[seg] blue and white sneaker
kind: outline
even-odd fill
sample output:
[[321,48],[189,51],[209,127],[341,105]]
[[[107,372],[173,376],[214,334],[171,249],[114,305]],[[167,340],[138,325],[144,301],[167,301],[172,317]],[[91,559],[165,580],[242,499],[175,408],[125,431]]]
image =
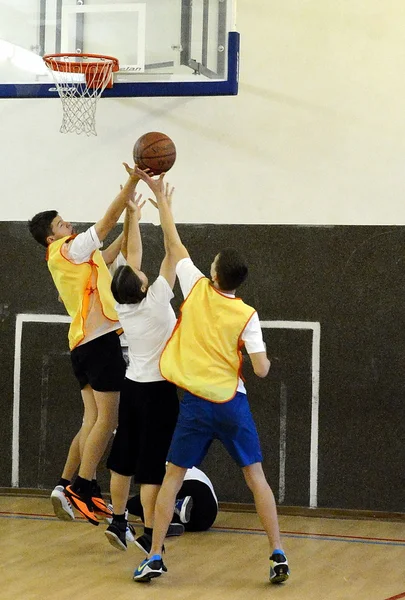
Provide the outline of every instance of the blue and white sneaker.
[[182,523],[187,523],[190,521],[192,506],[193,508],[193,500],[191,496],[187,496],[182,499],[178,499],[175,504],[175,508],[174,512],[178,515]]
[[285,555],[282,551],[277,549],[273,553],[270,557],[270,574],[269,578],[271,583],[277,584],[285,582],[289,577],[290,573],[287,559]]
[[162,559],[161,555],[155,554],[151,558],[147,558],[143,561],[140,564],[134,572],[133,577],[134,581],[143,582],[149,582],[153,578],[159,577],[162,573],[167,571]]

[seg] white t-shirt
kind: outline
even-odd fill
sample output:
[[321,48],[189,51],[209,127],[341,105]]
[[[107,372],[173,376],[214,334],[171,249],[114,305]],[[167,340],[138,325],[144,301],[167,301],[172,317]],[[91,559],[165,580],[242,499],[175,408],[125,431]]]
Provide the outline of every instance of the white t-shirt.
[[[254,313],[241,334],[241,338],[245,345],[246,351],[250,354],[265,351],[265,347],[262,334],[259,318],[257,312]],[[177,263],[176,267],[176,271],[184,298],[186,298],[197,281],[205,276],[194,264],[190,258],[184,258]],[[246,393],[246,389],[241,378],[236,392]],[[220,292],[224,295],[232,298],[236,295]]]
[[67,252],[71,261],[77,264],[87,261],[95,250],[102,248],[103,242],[99,240],[94,224],[84,232],[79,234],[70,242],[68,251]]
[[166,343],[173,331],[176,321],[176,317],[170,302],[174,296],[172,290],[164,277],[160,275],[153,284],[149,287],[145,298],[139,304],[116,304],[116,309],[127,340],[128,346],[129,365],[125,377],[138,382],[164,381],[159,369],[159,360]]
[[[116,330],[122,326],[117,322],[112,322],[103,316],[99,299],[98,294],[91,294],[89,300],[89,304],[85,328],[86,332],[86,336],[79,345],[82,345],[101,336]],[[64,256],[76,264],[87,262],[95,250],[99,249],[103,246],[103,242],[99,240],[94,225],[84,232],[77,235],[68,245],[64,245],[63,252]],[[93,287],[97,287],[95,279],[92,283]],[[95,317],[94,322],[98,325],[94,326],[92,316]]]

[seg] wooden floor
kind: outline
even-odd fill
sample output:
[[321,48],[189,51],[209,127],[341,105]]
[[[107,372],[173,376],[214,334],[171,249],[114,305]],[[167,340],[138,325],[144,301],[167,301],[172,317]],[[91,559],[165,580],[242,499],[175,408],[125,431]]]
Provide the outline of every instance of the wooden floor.
[[116,551],[104,537],[105,524],[95,527],[79,519],[72,523],[60,522],[54,517],[49,499],[0,496],[0,556],[1,560],[0,595],[1,600],[225,600],[381,600],[405,598],[405,523],[401,522],[328,519],[284,516],[279,517],[284,546],[291,566],[291,578],[283,586],[272,586],[268,581],[268,553],[267,542],[256,515],[243,513],[220,513],[213,529],[203,533],[186,533],[183,537],[167,540],[165,561],[170,572],[148,584],[139,584],[132,581],[132,572],[145,555],[133,545],[125,552]]

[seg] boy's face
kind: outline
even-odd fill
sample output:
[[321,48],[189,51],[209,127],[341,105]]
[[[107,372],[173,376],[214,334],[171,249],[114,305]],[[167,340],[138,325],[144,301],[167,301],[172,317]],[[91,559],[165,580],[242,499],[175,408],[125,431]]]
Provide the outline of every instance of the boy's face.
[[64,237],[72,235],[74,232],[73,226],[68,222],[64,221],[60,215],[57,215],[53,220],[51,224],[52,235],[47,238],[49,244],[55,241]]

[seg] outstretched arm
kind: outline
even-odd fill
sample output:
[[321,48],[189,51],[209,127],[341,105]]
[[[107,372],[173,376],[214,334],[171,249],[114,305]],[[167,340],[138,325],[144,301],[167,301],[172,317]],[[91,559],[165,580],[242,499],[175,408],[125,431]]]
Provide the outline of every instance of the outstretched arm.
[[182,259],[189,257],[189,253],[183,244],[177,230],[173,217],[171,209],[171,198],[173,189],[169,192],[168,186],[163,180],[164,174],[160,175],[157,180],[152,179],[148,174],[136,167],[134,171],[149,187],[155,195],[156,199],[155,207],[157,205],[159,212],[161,224],[164,235],[164,239],[166,254],[173,260],[175,264]]
[[105,262],[108,266],[114,262],[118,255],[121,250],[123,239],[123,232],[117,236],[117,237],[106,249],[102,251],[102,255]]
[[[165,278],[172,290],[175,284],[176,276],[176,266],[177,262],[174,255],[170,252],[170,247],[169,247],[166,235],[164,233],[165,256],[161,264],[159,275]],[[171,210],[172,200],[172,196],[175,188],[169,188],[169,184],[166,182],[164,189],[165,200],[166,200]],[[157,208],[159,209],[159,205],[154,199],[149,198],[150,202]]]
[[[127,244],[128,238],[129,218],[130,212],[127,205],[127,209],[125,212],[125,217],[124,222],[123,231],[109,247],[102,251],[103,258],[108,266],[115,260],[118,255],[120,251],[126,260],[127,254]],[[132,201],[135,197],[135,188],[132,195]],[[120,185],[121,192],[124,186]]]
[[134,200],[130,200],[127,207],[128,225],[127,252],[126,260],[128,264],[134,271],[141,271],[142,255],[142,240],[139,225],[139,221],[141,217],[141,210],[145,203],[145,201],[141,202],[142,197],[141,193],[137,196],[135,196]]
[[136,186],[140,179],[138,172],[134,169],[131,169],[125,162],[124,166],[129,176],[127,181],[115,199],[110,205],[105,214],[95,225],[95,230],[100,241],[103,241],[116,224],[118,220],[125,208],[128,202],[133,196]]
[[128,240],[129,222],[130,212],[127,207],[127,209],[125,212],[124,224],[123,229],[123,238],[121,248],[121,252],[126,260],[127,257],[127,253],[128,255],[127,248]]

